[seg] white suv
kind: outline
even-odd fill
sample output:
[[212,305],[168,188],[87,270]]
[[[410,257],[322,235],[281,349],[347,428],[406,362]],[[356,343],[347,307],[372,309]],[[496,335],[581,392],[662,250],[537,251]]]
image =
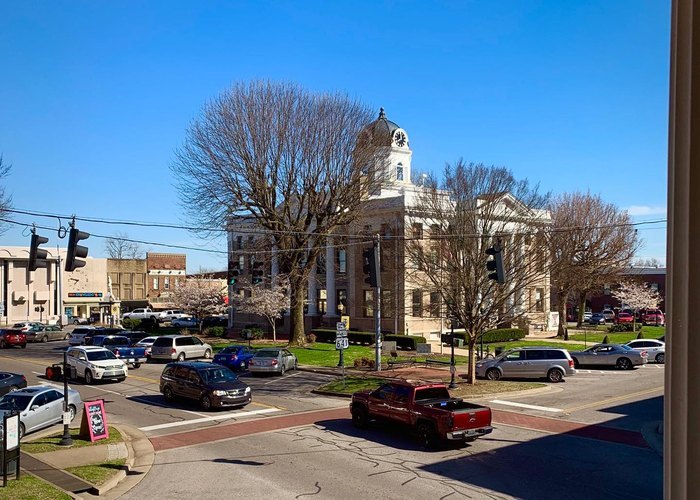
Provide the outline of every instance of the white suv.
[[69,369],[74,368],[76,377],[85,379],[85,384],[91,384],[96,380],[114,379],[120,382],[126,379],[128,372],[127,366],[123,361],[116,357],[114,353],[106,348],[94,346],[79,346],[77,347],[70,347],[67,352],[67,360]]

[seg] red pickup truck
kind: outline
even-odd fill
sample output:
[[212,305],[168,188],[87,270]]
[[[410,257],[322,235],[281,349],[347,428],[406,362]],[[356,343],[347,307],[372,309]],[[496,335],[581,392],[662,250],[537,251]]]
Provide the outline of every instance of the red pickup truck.
[[491,408],[466,402],[459,398],[452,398],[445,384],[407,381],[389,381],[373,391],[368,390],[354,393],[350,405],[353,423],[356,427],[363,428],[373,419],[402,423],[416,430],[422,445],[429,449],[440,440],[451,440],[472,441],[491,432]]

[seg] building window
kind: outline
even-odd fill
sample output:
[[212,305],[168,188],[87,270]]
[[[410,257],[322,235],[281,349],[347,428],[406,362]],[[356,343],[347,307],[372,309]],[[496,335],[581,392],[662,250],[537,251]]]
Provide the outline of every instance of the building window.
[[404,168],[402,164],[403,163],[398,163],[397,167],[396,168],[396,177],[397,181],[403,181],[404,179]]
[[318,289],[317,292],[317,310],[319,314],[326,314],[327,304],[327,293],[326,289]]
[[326,262],[325,255],[319,255],[317,258],[316,264],[317,268],[317,274],[325,274],[326,270]]
[[650,285],[651,290],[658,292],[659,288],[659,284],[657,283],[651,283],[651,287]]
[[342,315],[347,314],[348,310],[347,305],[347,291],[344,289],[339,289],[336,293],[337,314]]
[[347,254],[345,249],[342,249],[338,250],[338,269],[339,273],[346,273],[347,271]]
[[412,226],[412,233],[413,239],[422,239],[423,237],[423,227],[422,223],[413,223]]
[[252,248],[254,245],[254,236],[250,235],[248,238],[248,242],[247,244],[248,248]]
[[430,292],[430,317],[441,317],[441,297],[439,292]]
[[544,289],[542,288],[537,288],[535,291],[535,308],[536,312],[543,312],[544,310]]
[[363,317],[373,317],[374,301],[373,290],[364,290],[363,305]]
[[169,288],[170,290],[170,279],[169,277],[165,277],[164,280],[164,289],[168,290]]
[[159,288],[159,281],[157,277],[153,278],[153,288],[154,290],[158,290]]
[[240,255],[238,258],[239,268],[239,273],[241,274],[244,272],[245,268],[245,257],[244,255]]
[[241,236],[237,236],[236,239],[236,249],[241,250],[243,246],[243,237]]
[[393,298],[394,296],[391,290],[383,289],[381,295],[381,308],[382,316],[386,318],[394,314],[394,302]]
[[610,295],[611,293],[611,289],[609,284],[605,284],[604,287],[604,292],[603,290],[604,295]]
[[415,289],[412,293],[412,316],[417,317],[422,317],[422,289]]

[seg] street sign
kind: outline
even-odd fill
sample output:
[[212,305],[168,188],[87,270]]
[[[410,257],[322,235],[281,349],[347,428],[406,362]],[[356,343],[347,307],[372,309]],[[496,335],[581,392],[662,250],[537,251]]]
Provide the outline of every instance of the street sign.
[[341,338],[337,338],[336,341],[336,350],[346,349],[349,347],[349,343],[347,337],[343,337]]
[[339,334],[347,334],[347,328],[344,322],[337,322],[336,325],[336,330],[338,333]]

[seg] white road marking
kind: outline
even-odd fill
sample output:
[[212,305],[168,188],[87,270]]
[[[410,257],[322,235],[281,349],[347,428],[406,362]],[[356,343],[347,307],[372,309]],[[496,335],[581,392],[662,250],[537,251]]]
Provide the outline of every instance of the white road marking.
[[[169,405],[164,404],[142,398],[144,397],[132,396],[128,398],[132,399],[130,400],[140,401],[147,404],[156,406],[171,409],[175,409],[187,413],[203,417],[208,417],[209,415],[193,411],[175,408]],[[151,396],[160,396],[160,393],[156,394],[152,394]]]
[[263,384],[263,385],[267,385],[273,383],[274,383],[280,380],[284,380],[301,374],[301,372],[296,372],[296,373],[289,375],[285,377],[282,377],[275,379],[272,380]]
[[512,402],[508,401],[500,400],[491,400],[490,403],[494,403],[509,406],[519,407],[522,408],[543,411],[556,413],[564,411],[557,408],[546,407],[521,403]]
[[156,430],[181,426],[226,419],[230,418],[245,417],[261,414],[271,413],[279,411],[278,409],[266,408],[264,409],[238,412],[206,417],[202,418],[168,423],[153,425],[139,428],[139,430],[146,432]]

